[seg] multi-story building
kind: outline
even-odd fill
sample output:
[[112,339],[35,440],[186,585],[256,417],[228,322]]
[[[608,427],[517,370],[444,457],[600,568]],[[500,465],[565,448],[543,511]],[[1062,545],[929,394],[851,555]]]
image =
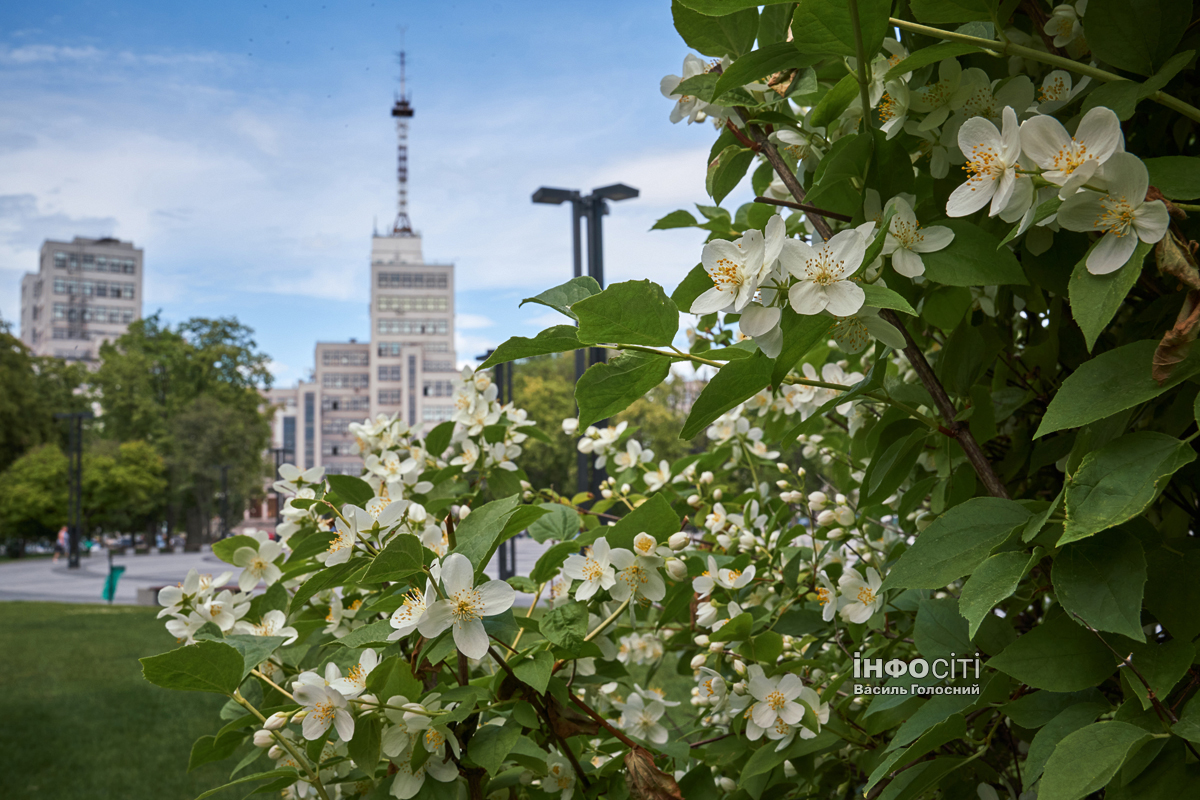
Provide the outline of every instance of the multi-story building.
[[272,389],[266,399],[277,406],[273,447],[285,449],[287,460],[305,469],[320,465],[329,473],[360,474],[363,460],[352,452],[354,441],[348,430],[349,425],[380,414],[394,415],[418,429],[427,430],[452,416],[457,362],[454,344],[454,264],[425,262],[420,234],[413,230],[407,214],[407,129],[413,111],[402,82],[392,110],[398,133],[398,215],[389,233],[371,237],[369,331],[367,341],[317,342],[311,380],[289,389]]
[[46,240],[41,247],[38,272],[24,275],[21,287],[21,340],[36,354],[95,363],[101,344],[123,334],[131,323],[142,316],[143,252],[131,243],[111,238],[91,239],[76,236],[71,242]]

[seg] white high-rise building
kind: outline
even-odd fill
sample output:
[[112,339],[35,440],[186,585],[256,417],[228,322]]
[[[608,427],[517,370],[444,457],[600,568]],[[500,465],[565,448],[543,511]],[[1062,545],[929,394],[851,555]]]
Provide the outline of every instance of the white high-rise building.
[[[328,473],[360,474],[363,460],[352,452],[354,441],[347,426],[378,414],[393,415],[424,431],[450,418],[457,364],[454,342],[454,264],[425,262],[420,234],[412,228],[407,212],[407,129],[413,114],[410,98],[405,94],[402,53],[401,91],[390,110],[397,127],[398,155],[397,215],[389,233],[372,235],[370,254],[370,328],[366,341],[322,342],[316,344],[312,379],[291,388],[269,390],[265,399],[276,406],[273,447],[286,449],[283,459],[304,469],[323,465]],[[273,510],[265,507],[250,516],[270,516]]]
[[130,243],[111,238],[90,239],[76,236],[71,242],[46,240],[41,247],[38,272],[24,275],[21,286],[20,338],[35,354],[95,363],[102,343],[120,337],[132,322],[142,317],[143,251]]

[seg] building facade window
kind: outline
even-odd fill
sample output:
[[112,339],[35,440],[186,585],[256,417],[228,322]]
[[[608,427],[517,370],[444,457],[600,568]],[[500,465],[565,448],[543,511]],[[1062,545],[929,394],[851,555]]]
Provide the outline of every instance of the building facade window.
[[329,419],[323,419],[322,424],[322,435],[347,435],[349,426],[356,421],[355,419],[343,418],[333,418]]
[[322,376],[322,386],[325,388],[365,388],[369,386],[369,374],[365,373],[327,373]]
[[377,325],[378,334],[384,335],[439,334],[444,335],[448,333],[448,321],[444,319],[411,320],[407,319],[379,319]]
[[136,287],[135,283],[102,282],[87,280],[80,281],[62,278],[54,278],[54,293],[59,294],[77,295],[106,297],[120,299],[135,299]]
[[325,366],[368,366],[369,362],[369,353],[361,350],[353,351],[348,351],[333,350],[322,352],[322,364]]
[[92,305],[80,307],[75,307],[62,303],[54,303],[53,308],[53,318],[57,320],[80,321],[113,324],[130,324],[134,319],[134,311],[130,309]]
[[408,419],[410,427],[417,425],[417,416],[416,412],[417,402],[416,396],[417,368],[417,359],[415,355],[410,355],[408,358],[408,381],[407,385],[408,399]]
[[294,454],[296,450],[296,420],[294,416],[285,416],[283,419],[283,448]]
[[325,465],[326,474],[358,476],[362,475],[363,469],[361,463],[335,463]]
[[325,456],[345,456],[356,455],[352,451],[353,442],[347,441],[330,441],[322,440],[322,454]]
[[377,297],[377,307],[379,311],[393,311],[397,312],[418,311],[446,311],[448,307],[448,299],[444,297],[420,297],[388,295]]
[[323,411],[368,411],[370,406],[369,401],[369,397],[360,395],[348,396],[322,395],[322,404],[321,406]]
[[314,466],[315,460],[314,436],[315,432],[315,392],[306,392],[304,399],[304,425],[305,447],[305,469],[310,469]]
[[402,390],[380,390],[378,393],[378,403],[381,405],[400,405],[403,401],[403,394]]
[[378,277],[378,288],[448,289],[448,276],[444,273],[398,272],[379,272]]
[[451,406],[436,406],[426,405],[422,410],[422,420],[425,422],[442,422],[450,420],[455,412],[455,408]]
[[450,361],[430,361],[428,360],[423,362],[423,368],[425,372],[453,372],[457,371],[454,362]]
[[403,370],[401,365],[380,365],[377,370],[378,380],[381,382],[398,382],[402,380],[403,374]]
[[427,397],[453,397],[455,390],[455,386],[453,381],[424,381],[423,395]]

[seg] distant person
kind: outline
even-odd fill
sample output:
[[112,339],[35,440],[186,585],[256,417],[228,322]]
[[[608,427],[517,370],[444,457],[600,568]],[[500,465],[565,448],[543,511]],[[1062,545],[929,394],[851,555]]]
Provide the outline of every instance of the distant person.
[[67,526],[63,526],[58,533],[54,548],[53,563],[57,563],[61,555],[67,554],[69,543],[68,530]]

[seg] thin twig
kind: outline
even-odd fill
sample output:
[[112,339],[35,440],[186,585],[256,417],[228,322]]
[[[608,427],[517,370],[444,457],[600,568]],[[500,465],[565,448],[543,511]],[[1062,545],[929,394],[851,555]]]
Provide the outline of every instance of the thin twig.
[[852,221],[852,217],[844,214],[823,209],[807,204],[799,203],[771,198],[763,196],[756,196],[754,200],[758,203],[774,205],[801,210],[813,214],[818,215],[832,219],[848,222]]

